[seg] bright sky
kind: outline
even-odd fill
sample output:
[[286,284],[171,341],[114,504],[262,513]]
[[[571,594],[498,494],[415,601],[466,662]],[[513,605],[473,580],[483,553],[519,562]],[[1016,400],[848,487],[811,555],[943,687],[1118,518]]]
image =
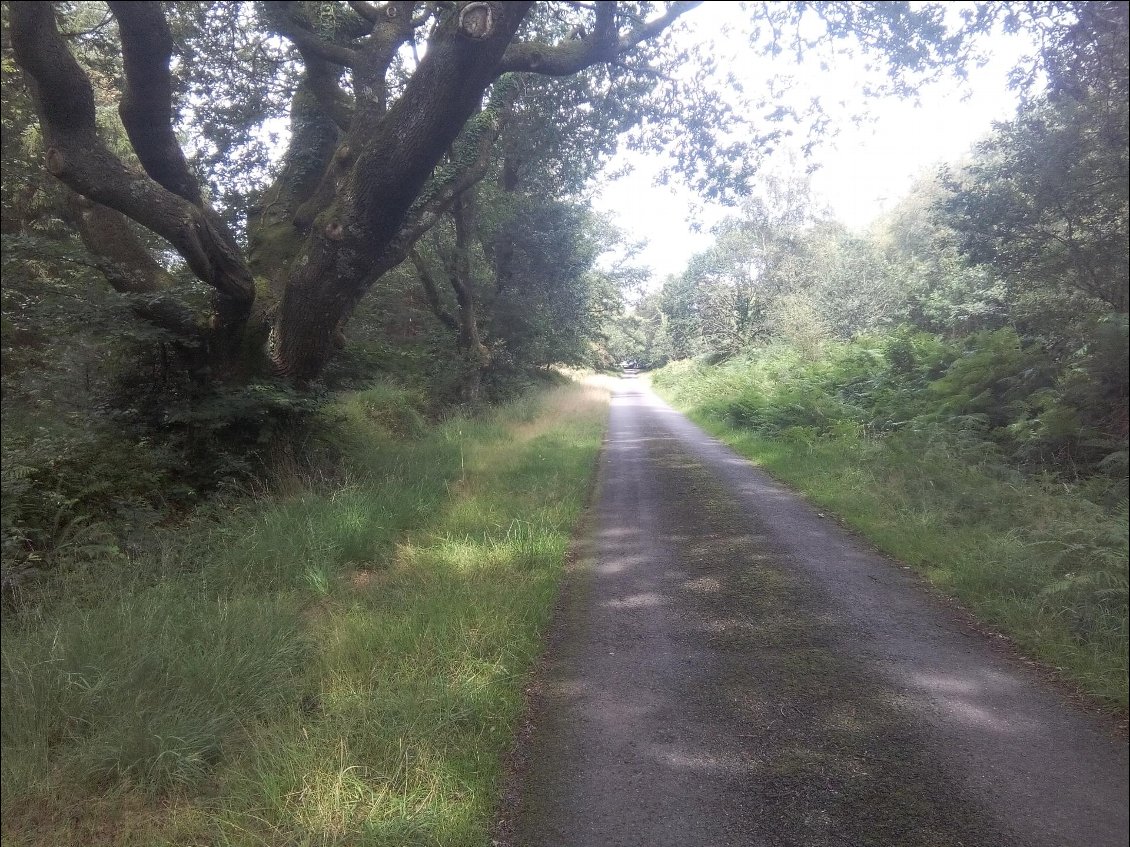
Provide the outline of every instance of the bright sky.
[[[816,153],[815,159],[822,166],[813,176],[814,191],[839,220],[854,228],[863,228],[906,193],[917,176],[941,162],[956,160],[990,129],[993,121],[1012,117],[1017,99],[1007,86],[1007,74],[1026,47],[1016,36],[993,40],[990,64],[970,72],[969,85],[963,91],[956,80],[945,80],[920,90],[921,107],[895,99],[865,101],[859,91],[860,62],[841,56],[831,71],[823,71],[815,64],[795,69],[801,93],[818,92],[830,112],[843,116],[866,111],[876,119],[862,126],[839,120],[840,134]],[[624,153],[618,163],[630,162],[635,170],[625,178],[606,184],[594,201],[596,208],[612,214],[620,227],[633,239],[649,241],[639,263],[651,266],[656,280],[683,269],[691,255],[710,246],[709,232],[694,233],[686,220],[694,198],[687,191],[653,185],[662,163],[658,157]],[[744,37],[736,32],[744,23],[738,3],[708,3],[685,16],[689,29],[681,38],[702,42],[714,37],[716,55],[745,82],[747,90],[756,90],[769,75],[765,63],[752,58]],[[706,207],[702,219],[704,230],[726,214],[720,207]]]

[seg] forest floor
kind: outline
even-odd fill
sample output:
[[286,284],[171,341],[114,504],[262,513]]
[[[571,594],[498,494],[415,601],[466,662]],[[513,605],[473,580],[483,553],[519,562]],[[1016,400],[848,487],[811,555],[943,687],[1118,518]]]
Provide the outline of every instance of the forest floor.
[[615,396],[600,472],[599,495],[559,608],[548,654],[531,693],[530,723],[513,759],[508,798],[496,827],[497,843],[519,845],[688,845],[964,845],[1127,845],[1127,744],[1115,719],[1081,709],[975,621],[901,565],[883,557],[664,404],[641,382],[624,380]]

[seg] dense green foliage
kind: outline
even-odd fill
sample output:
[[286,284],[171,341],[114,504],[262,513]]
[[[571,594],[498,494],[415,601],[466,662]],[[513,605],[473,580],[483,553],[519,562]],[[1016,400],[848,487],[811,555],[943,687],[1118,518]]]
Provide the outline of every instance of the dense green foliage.
[[931,335],[902,333],[831,345],[819,361],[810,361],[789,347],[776,346],[717,365],[679,361],[652,376],[659,391],[742,452],[799,489],[973,609],[980,618],[1008,634],[1029,654],[1056,668],[1081,689],[1115,710],[1127,708],[1128,524],[1124,452],[1112,454],[1097,473],[1072,486],[1061,481],[1078,438],[1079,420],[1061,410],[1040,408],[1042,394],[1024,383],[1039,373],[1043,351],[1022,348],[1012,331],[1002,330],[946,345]]
[[[1046,93],[1026,101],[1015,120],[998,125],[967,162],[924,181],[867,234],[849,233],[817,211],[804,176],[766,179],[763,192],[715,230],[715,245],[643,301],[636,314],[611,330],[632,359],[655,365],[688,356],[731,357],[783,342],[812,364],[800,385],[783,378],[773,390],[787,392],[785,399],[747,397],[730,419],[770,432],[797,425],[821,435],[845,420],[879,433],[939,423],[993,446],[1002,461],[1030,472],[1052,473],[1071,483],[1094,478],[1094,486],[1119,488],[1127,474],[1128,394],[1127,386],[1128,194],[1126,9],[1108,8],[1123,28],[1067,32],[1066,44],[1087,55],[1062,67]],[[1048,47],[1054,65],[1068,48],[1060,41],[1058,51]],[[867,337],[849,349],[837,343]]]
[[863,235],[848,233],[816,211],[803,176],[766,180],[763,192],[717,229],[715,244],[609,331],[629,357],[655,366],[682,358],[655,374],[656,386],[714,430],[933,580],[1096,698],[1125,711],[1127,703],[1127,479],[1130,468],[1130,332],[1128,328],[1128,152],[1127,7],[1095,2],[1059,20],[1042,45],[1048,87],[1027,96],[1014,120],[999,123],[964,163],[941,168]]
[[1109,413],[1127,379],[1127,360],[1120,355],[1127,343],[1127,323],[1111,320],[1094,329],[1093,343],[1061,364],[1042,346],[1025,342],[1010,328],[983,332],[949,341],[932,334],[907,329],[880,336],[861,336],[851,343],[827,343],[818,359],[810,359],[792,345],[771,350],[793,350],[792,355],[734,359],[716,379],[735,379],[734,389],[694,403],[733,425],[804,442],[849,432],[864,433],[873,438],[904,434],[962,444],[978,451],[983,459],[1034,475],[1045,473],[1082,485],[1098,501],[1117,505],[1125,496],[1127,465],[1126,445]]

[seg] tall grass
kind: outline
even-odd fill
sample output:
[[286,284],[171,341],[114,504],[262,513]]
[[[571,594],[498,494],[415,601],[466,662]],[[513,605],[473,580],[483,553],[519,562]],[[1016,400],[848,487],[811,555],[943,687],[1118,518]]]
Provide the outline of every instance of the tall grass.
[[158,552],[145,560],[107,561],[103,571],[71,572],[60,600],[7,618],[3,634],[3,827],[5,844],[483,844],[497,792],[501,754],[513,736],[526,674],[539,648],[572,527],[582,507],[604,423],[606,393],[575,384],[539,393],[488,416],[427,426],[404,395],[385,386],[342,397],[332,411],[332,440],[344,459],[338,472],[324,476],[293,474],[276,488],[289,493],[233,502],[168,535]]
[[[861,532],[887,552],[922,572],[933,584],[958,599],[984,621],[1011,637],[1025,653],[1051,667],[1102,705],[1124,714],[1127,707],[1128,510],[1125,496],[1110,496],[1122,483],[1098,479],[1074,484],[1049,474],[1024,472],[1006,457],[980,426],[958,412],[939,414],[938,390],[926,379],[919,385],[871,383],[871,390],[884,392],[880,402],[862,398],[859,381],[836,383],[835,362],[805,363],[786,350],[770,350],[757,357],[712,366],[693,362],[674,363],[653,376],[658,391],[718,437]],[[904,410],[902,419],[885,420],[874,412],[881,407]]]

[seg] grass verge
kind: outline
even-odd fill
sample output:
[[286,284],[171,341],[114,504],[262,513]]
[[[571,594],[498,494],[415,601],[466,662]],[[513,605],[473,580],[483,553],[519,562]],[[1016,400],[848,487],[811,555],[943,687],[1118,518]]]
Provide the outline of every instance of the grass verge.
[[1103,707],[1125,718],[1127,707],[1128,627],[1126,614],[1127,516],[1125,501],[1111,509],[1097,504],[1058,482],[1024,476],[1009,467],[982,459],[945,438],[902,433],[876,437],[849,426],[829,428],[817,438],[804,426],[769,435],[737,424],[727,408],[737,395],[753,390],[734,364],[715,367],[676,362],[656,374],[653,382],[659,393],[715,436],[864,535],[885,552],[915,568],[937,587],[962,603],[987,624],[1010,637],[1023,652],[1047,666]]
[[457,419],[429,428],[385,387],[340,398],[334,430],[348,472],[332,479],[290,478],[284,495],[237,502],[168,535],[152,558],[104,563],[98,571],[71,571],[53,603],[6,618],[3,633],[3,840],[5,844],[228,845],[484,845],[500,781],[500,756],[512,740],[524,686],[550,612],[572,527],[583,506],[605,422],[607,392],[591,384],[563,386],[525,398],[481,419]]

